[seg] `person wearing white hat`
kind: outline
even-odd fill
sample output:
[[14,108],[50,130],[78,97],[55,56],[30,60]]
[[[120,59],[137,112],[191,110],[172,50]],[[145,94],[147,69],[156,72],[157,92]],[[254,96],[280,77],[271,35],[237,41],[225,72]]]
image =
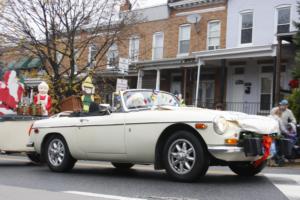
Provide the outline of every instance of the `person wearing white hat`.
[[271,115],[273,115],[273,116],[279,112],[280,114],[280,118],[285,126],[286,126],[290,123],[297,124],[296,119],[293,113],[289,108],[288,110],[288,100],[284,99],[281,101],[280,101],[279,105],[271,110]]

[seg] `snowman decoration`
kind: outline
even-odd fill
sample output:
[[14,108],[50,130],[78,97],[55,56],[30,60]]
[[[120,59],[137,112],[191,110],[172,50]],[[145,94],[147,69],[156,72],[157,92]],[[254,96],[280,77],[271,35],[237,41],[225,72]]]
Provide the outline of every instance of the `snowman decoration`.
[[42,109],[42,115],[44,116],[48,116],[50,112],[52,105],[51,98],[48,94],[49,88],[48,84],[45,82],[41,82],[38,87],[39,94],[38,92],[38,94],[34,96],[34,104],[37,105],[41,105]]

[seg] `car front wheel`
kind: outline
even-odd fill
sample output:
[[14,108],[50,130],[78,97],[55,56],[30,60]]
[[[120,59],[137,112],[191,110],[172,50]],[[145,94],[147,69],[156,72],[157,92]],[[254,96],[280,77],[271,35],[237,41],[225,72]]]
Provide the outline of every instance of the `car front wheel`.
[[196,136],[187,131],[181,130],[183,131],[178,131],[168,138],[164,148],[163,155],[164,165],[167,172],[174,180],[185,182],[189,182],[197,180],[200,176],[204,176],[207,170],[209,165],[207,156],[206,156],[204,148],[202,144]]
[[56,135],[54,135],[47,140],[46,144],[45,159],[50,169],[55,172],[63,172],[71,170],[73,168],[76,161],[71,155],[69,151],[69,149],[65,140],[62,136]]
[[235,173],[240,176],[254,176],[262,171],[266,166],[266,162],[264,162],[258,166],[255,167],[252,163],[248,162],[237,162],[235,163],[231,163],[229,164],[229,168]]

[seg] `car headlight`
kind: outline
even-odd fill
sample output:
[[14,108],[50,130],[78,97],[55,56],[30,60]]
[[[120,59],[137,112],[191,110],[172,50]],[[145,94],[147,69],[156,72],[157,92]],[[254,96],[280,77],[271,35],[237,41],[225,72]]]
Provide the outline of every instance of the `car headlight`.
[[221,135],[225,133],[228,128],[229,124],[227,120],[223,117],[217,117],[214,121],[214,128],[215,132]]

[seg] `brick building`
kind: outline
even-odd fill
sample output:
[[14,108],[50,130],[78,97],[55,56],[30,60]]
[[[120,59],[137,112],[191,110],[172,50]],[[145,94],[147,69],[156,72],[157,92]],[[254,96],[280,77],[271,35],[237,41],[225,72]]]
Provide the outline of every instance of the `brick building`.
[[[147,20],[136,25],[136,32],[130,40],[129,45],[135,42],[139,44],[138,55],[131,61],[131,68],[136,68],[138,72],[137,88],[148,88],[169,91],[173,93],[181,93],[188,104],[193,104],[196,98],[197,68],[197,62],[192,53],[198,51],[221,49],[226,47],[226,30],[227,8],[227,1],[223,0],[189,1],[184,0],[178,1],[170,0],[167,4],[149,8],[138,10]],[[221,84],[224,80],[220,68],[221,62],[211,63],[211,66],[206,66],[202,71],[202,78],[203,77],[199,91],[202,103],[209,102],[221,101],[224,96]]]
[[[288,82],[291,78],[291,72],[293,64],[294,48],[292,44],[292,36],[296,33],[292,22],[298,20],[296,0],[285,0],[267,1],[260,5],[258,0],[256,4],[243,0],[169,0],[167,3],[151,7],[133,10],[129,0],[125,0],[120,11],[135,13],[142,20],[131,27],[121,40],[114,43],[109,49],[101,63],[102,67],[94,79],[106,101],[109,102],[111,92],[115,91],[117,78],[123,78],[128,80],[129,88],[145,88],[169,91],[173,93],[181,93],[188,105],[195,105],[203,107],[213,107],[218,102],[224,103],[227,109],[256,114],[266,114],[273,105],[276,91],[282,96],[285,94],[279,91],[289,91]],[[95,41],[86,51],[82,52],[80,57],[83,64],[92,59],[95,52],[94,48],[102,42]],[[119,69],[122,61],[130,63],[128,69]],[[12,58],[0,58],[8,64]],[[282,47],[278,48],[277,38]],[[264,13],[264,8],[268,8],[268,13]],[[275,63],[280,63],[281,71],[278,67]],[[85,33],[80,37],[86,37]],[[281,32],[277,34],[279,28]]]

